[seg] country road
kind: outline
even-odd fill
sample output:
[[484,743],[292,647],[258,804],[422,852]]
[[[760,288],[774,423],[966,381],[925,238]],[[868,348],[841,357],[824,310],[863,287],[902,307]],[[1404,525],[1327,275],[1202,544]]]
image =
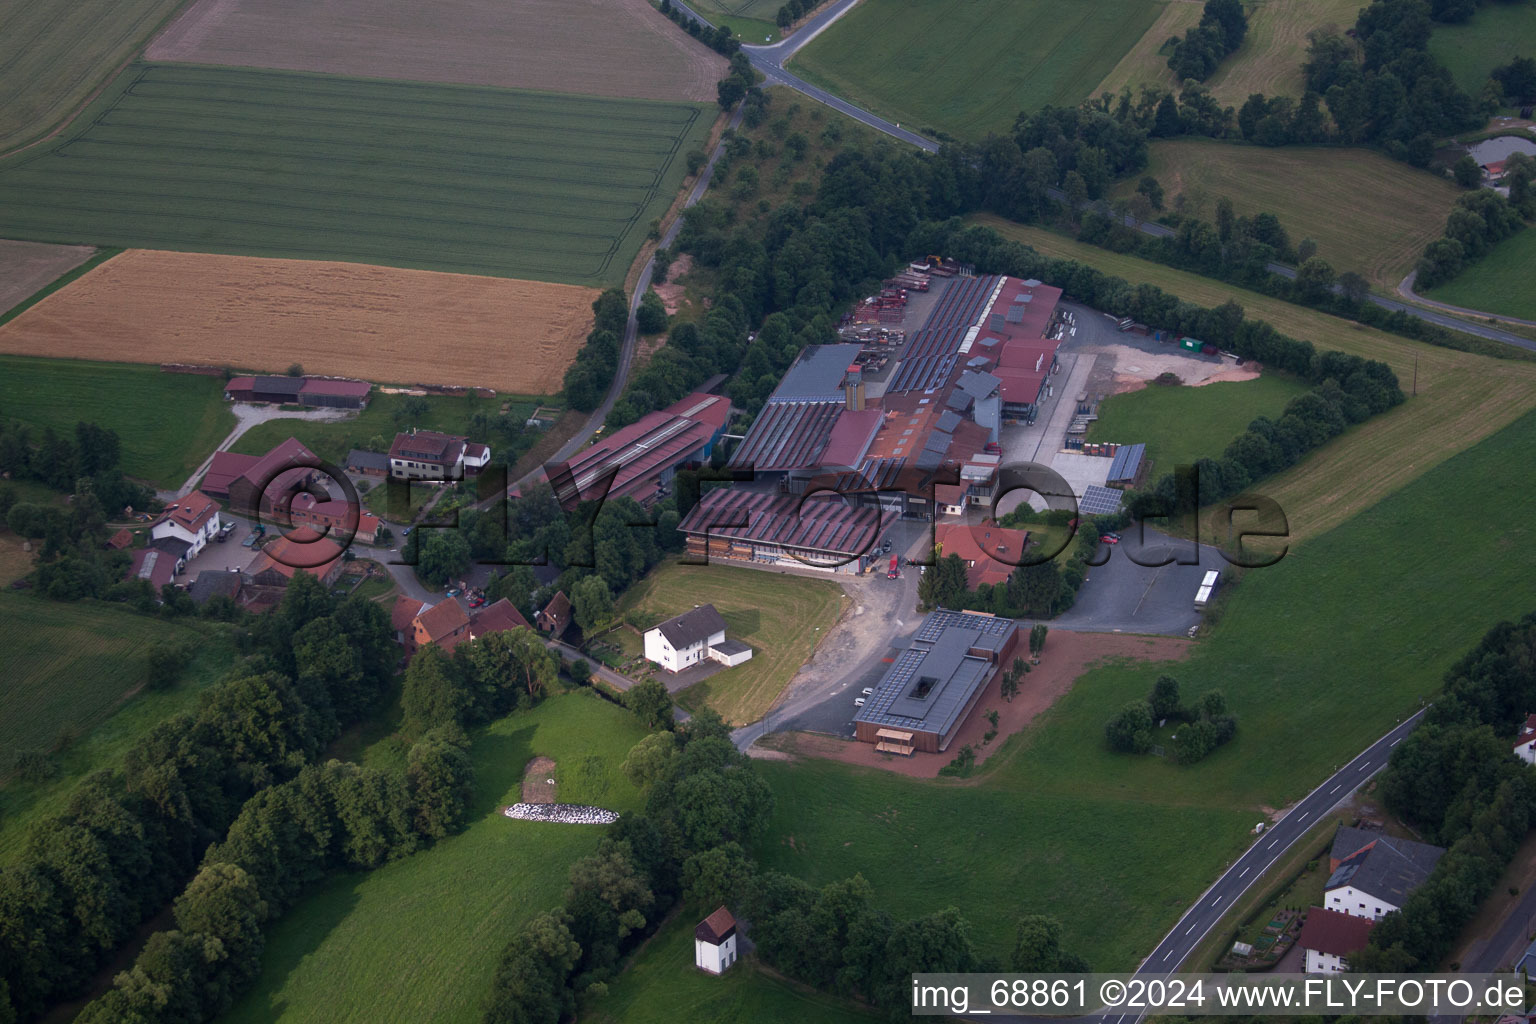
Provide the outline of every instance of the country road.
[[1483,317],[1513,324],[1529,327],[1536,327],[1536,321],[1502,314],[1490,313],[1428,299],[1418,294],[1414,289],[1417,273],[1416,269],[1404,277],[1397,287],[1398,294],[1409,301],[1440,310],[1470,316]]

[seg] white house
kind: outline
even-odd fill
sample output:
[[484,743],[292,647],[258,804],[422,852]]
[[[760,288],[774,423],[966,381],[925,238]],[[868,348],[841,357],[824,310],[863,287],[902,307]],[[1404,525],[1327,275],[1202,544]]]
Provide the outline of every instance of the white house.
[[1530,714],[1527,718],[1521,732],[1516,741],[1513,749],[1514,755],[1529,764],[1536,764],[1536,714]]
[[165,508],[160,517],[151,527],[151,537],[155,540],[178,540],[188,544],[186,558],[195,557],[219,531],[222,525],[219,505],[200,491],[194,491]]
[[721,906],[697,925],[695,932],[695,963],[697,968],[718,975],[730,967],[737,959],[736,921],[726,907]]
[[1366,946],[1376,921],[1319,907],[1311,907],[1298,940],[1300,946],[1305,952],[1305,972],[1311,974],[1330,974],[1341,973],[1348,969],[1348,956]]
[[710,659],[728,666],[738,665],[751,658],[752,649],[741,642],[727,639],[725,633],[726,625],[722,617],[712,604],[705,604],[661,623],[644,633],[644,652],[646,658],[671,672],[678,672]]
[[1330,857],[1331,874],[1325,886],[1324,909],[1374,921],[1400,908],[1406,901],[1408,894],[1426,880],[1445,851],[1441,848],[1358,828],[1341,827],[1337,833]]

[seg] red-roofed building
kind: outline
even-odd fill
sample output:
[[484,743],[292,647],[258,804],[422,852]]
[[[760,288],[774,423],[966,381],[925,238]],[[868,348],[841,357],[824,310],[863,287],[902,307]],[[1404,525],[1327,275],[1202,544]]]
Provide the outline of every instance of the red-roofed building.
[[380,522],[378,517],[344,500],[334,499],[321,501],[308,492],[301,492],[293,496],[286,509],[276,510],[280,520],[285,512],[289,525],[308,525],[318,532],[335,533],[342,542],[353,538],[368,545],[374,543]]
[[936,557],[945,557],[954,554],[967,564],[968,589],[975,590],[981,585],[1004,583],[1021,560],[1028,540],[1029,531],[999,527],[990,521],[975,525],[959,524],[935,526]]
[[1306,972],[1313,974],[1329,974],[1340,973],[1348,969],[1348,957],[1366,946],[1376,921],[1313,906],[1309,911],[1297,942],[1306,954]]
[[301,404],[310,406],[361,409],[372,387],[368,382],[337,378],[293,377],[285,376],[240,376],[231,378],[225,385],[225,398],[230,401],[252,403]]
[[202,481],[201,490],[207,495],[229,501],[233,510],[246,514],[269,514],[293,495],[301,491],[316,475],[316,470],[324,465],[323,460],[296,439],[290,437],[262,456],[238,455],[227,452],[215,453],[209,470]]
[[422,602],[403,594],[398,596],[391,610],[391,625],[396,635],[396,641],[405,646],[413,631],[413,621],[425,606]]
[[301,527],[268,543],[245,570],[256,587],[285,588],[297,572],[303,571],[315,576],[328,587],[334,582],[343,568],[342,546],[306,527]]
[[1529,714],[1515,743],[1514,750],[1515,755],[1527,763],[1536,764],[1536,714]]
[[528,628],[529,624],[526,619],[509,600],[503,598],[487,606],[471,612],[469,627],[463,639],[471,641],[491,633],[508,631],[518,628]]
[[186,558],[195,557],[218,532],[222,524],[219,504],[200,491],[195,490],[167,506],[151,527],[151,537],[156,540],[174,538],[186,542],[189,546]]
[[151,583],[157,595],[162,587],[172,581],[176,570],[177,560],[173,555],[151,548],[143,548],[133,551],[129,569],[124,578],[126,580],[141,579]]
[[134,534],[127,527],[119,530],[107,541],[107,547],[113,550],[123,550],[132,547],[134,540]]
[[406,646],[412,651],[428,643],[435,643],[447,652],[457,641],[458,636],[468,629],[470,619],[463,606],[454,598],[447,598],[441,602],[425,609],[416,616],[412,624],[411,643]]
[[[460,643],[471,642],[486,635],[530,626],[528,622],[508,600],[503,598],[486,607],[468,613],[457,599],[448,598],[435,605],[426,606],[418,604],[416,614],[406,621],[402,639],[408,657],[425,644],[431,643],[450,654]],[[398,624],[410,607],[403,599],[397,601],[391,622]]]
[[867,408],[855,410],[845,408],[838,416],[831,430],[820,460],[822,469],[830,471],[855,469],[861,465],[872,444],[884,418],[882,412],[876,408]]
[[299,393],[300,404],[312,406],[357,409],[364,407],[372,385],[365,381],[336,378],[319,378],[307,377]]
[[607,498],[629,497],[647,506],[662,496],[679,466],[708,461],[730,415],[731,405],[726,397],[704,393],[693,393],[663,410],[648,413],[639,420],[604,437],[571,459],[563,469],[555,469],[550,480],[561,503],[568,507],[597,496],[604,476],[611,474],[613,480],[606,491]]
[[478,474],[489,463],[490,449],[485,444],[469,443],[465,437],[424,430],[415,430],[397,434],[389,451],[390,475],[398,479],[417,480],[457,480]]

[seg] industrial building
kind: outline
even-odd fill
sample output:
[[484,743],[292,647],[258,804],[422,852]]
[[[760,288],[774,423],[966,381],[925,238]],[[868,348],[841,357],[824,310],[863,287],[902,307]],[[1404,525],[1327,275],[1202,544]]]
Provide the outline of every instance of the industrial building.
[[860,741],[875,744],[879,751],[908,755],[915,752],[944,753],[998,671],[1012,660],[1019,640],[1016,621],[980,613],[939,609],[928,615],[855,716],[855,736]]
[[[584,499],[628,497],[648,506],[665,494],[678,467],[709,461],[730,417],[731,406],[728,398],[696,391],[664,410],[648,413],[639,420],[603,438],[551,473],[551,483],[561,504],[569,507]],[[604,490],[603,480],[610,481]]]
[[685,534],[687,551],[692,558],[770,566],[802,567],[837,573],[860,572],[874,547],[881,523],[877,510],[853,506],[837,497],[803,499],[791,494],[720,488],[707,492],[677,527]]
[[948,281],[922,326],[907,341],[894,370],[874,396],[858,361],[863,347],[855,344],[812,346],[790,369],[731,458],[731,467],[753,472],[756,482],[770,482],[787,494],[804,494],[818,486],[832,486],[860,507],[878,508],[887,515],[916,519],[963,512],[967,504],[989,498],[995,486],[999,456],[987,453],[1005,422],[1032,419],[1049,390],[1059,341],[1052,337],[1061,291],[1040,282],[1000,276],[960,276]]

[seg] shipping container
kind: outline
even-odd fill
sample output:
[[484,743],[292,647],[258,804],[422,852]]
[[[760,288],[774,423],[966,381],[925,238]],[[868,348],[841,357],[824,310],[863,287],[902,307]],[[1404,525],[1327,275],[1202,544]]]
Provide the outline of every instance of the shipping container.
[[1194,352],[1200,351],[1203,344],[1200,340],[1189,337],[1180,338],[1179,345],[1182,349]]

